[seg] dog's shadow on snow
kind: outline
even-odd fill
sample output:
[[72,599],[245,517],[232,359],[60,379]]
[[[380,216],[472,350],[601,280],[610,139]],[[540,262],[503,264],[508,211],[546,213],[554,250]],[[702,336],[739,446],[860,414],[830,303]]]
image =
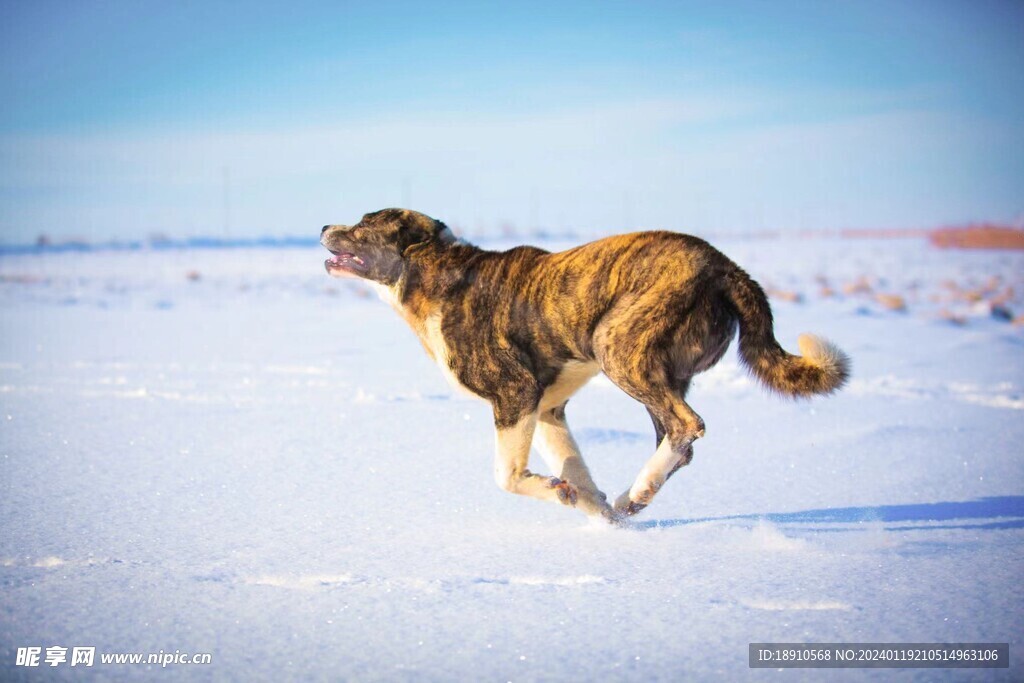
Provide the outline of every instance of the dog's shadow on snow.
[[970,501],[814,509],[794,512],[754,514],[684,519],[655,520],[634,522],[634,528],[643,529],[667,528],[707,522],[730,521],[751,522],[766,521],[779,524],[812,525],[809,530],[827,532],[857,531],[860,523],[883,523],[888,530],[989,529],[1011,529],[1024,528],[1024,496],[983,497]]

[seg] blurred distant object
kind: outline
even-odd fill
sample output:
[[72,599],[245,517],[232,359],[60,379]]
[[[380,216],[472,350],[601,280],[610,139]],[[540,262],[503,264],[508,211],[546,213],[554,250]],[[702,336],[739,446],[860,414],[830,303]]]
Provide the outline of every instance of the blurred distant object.
[[857,239],[894,239],[917,238],[928,235],[930,231],[926,229],[918,228],[890,228],[886,229],[874,228],[847,228],[839,230],[839,235],[844,238]]
[[990,309],[992,317],[1009,322],[1014,321],[1014,316],[1011,310],[1007,306],[1000,304],[991,304]]
[[871,293],[872,287],[870,282],[866,276],[861,276],[851,282],[844,284],[843,289],[844,295],[865,294]]
[[945,308],[943,308],[938,313],[938,317],[942,320],[958,326],[963,326],[967,324],[966,316],[960,313],[956,313]]
[[966,226],[941,228],[930,231],[929,239],[932,244],[941,248],[986,249],[1024,249],[1024,230],[1018,228],[989,223],[981,223]]
[[767,287],[765,290],[767,295],[773,299],[793,303],[802,303],[803,299],[803,295],[799,291],[781,289],[772,287]]
[[819,296],[823,298],[828,298],[836,296],[836,292],[832,287],[828,279],[825,275],[819,273],[814,278],[815,283],[819,286]]
[[991,303],[994,305],[1004,305],[1013,299],[1015,294],[1015,290],[1012,286],[1008,286],[990,299]]
[[877,302],[885,309],[896,312],[903,312],[907,310],[907,306],[904,297],[896,294],[880,293],[875,296]]

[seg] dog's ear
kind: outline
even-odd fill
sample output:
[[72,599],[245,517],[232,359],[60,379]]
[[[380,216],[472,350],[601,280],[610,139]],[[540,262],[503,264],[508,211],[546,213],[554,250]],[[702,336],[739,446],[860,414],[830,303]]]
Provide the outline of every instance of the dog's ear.
[[433,240],[440,234],[448,229],[445,224],[422,214],[414,214],[406,217],[401,226],[399,233],[399,249],[404,257],[411,251],[425,245]]

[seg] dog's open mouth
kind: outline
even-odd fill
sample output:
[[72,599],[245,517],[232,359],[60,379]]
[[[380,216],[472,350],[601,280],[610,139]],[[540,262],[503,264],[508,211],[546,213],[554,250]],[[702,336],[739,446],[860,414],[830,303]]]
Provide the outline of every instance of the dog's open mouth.
[[343,276],[346,274],[360,275],[364,273],[366,268],[364,260],[358,256],[350,252],[332,252],[333,256],[325,261],[325,266],[328,273],[337,276]]

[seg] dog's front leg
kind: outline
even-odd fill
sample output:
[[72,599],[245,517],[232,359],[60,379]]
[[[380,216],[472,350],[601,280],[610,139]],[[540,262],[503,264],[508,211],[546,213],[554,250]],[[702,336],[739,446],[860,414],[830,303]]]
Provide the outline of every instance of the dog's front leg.
[[532,473],[527,468],[532,440],[537,422],[536,411],[530,413],[510,425],[499,417],[496,410],[496,441],[495,480],[502,489],[514,493],[575,506],[578,494],[575,488],[569,483],[553,477],[547,477]]
[[568,427],[565,416],[565,404],[545,411],[539,415],[537,430],[537,446],[546,463],[554,475],[575,485],[578,491],[578,508],[589,516],[612,519],[615,515],[604,493],[600,491],[593,480],[577,444]]

